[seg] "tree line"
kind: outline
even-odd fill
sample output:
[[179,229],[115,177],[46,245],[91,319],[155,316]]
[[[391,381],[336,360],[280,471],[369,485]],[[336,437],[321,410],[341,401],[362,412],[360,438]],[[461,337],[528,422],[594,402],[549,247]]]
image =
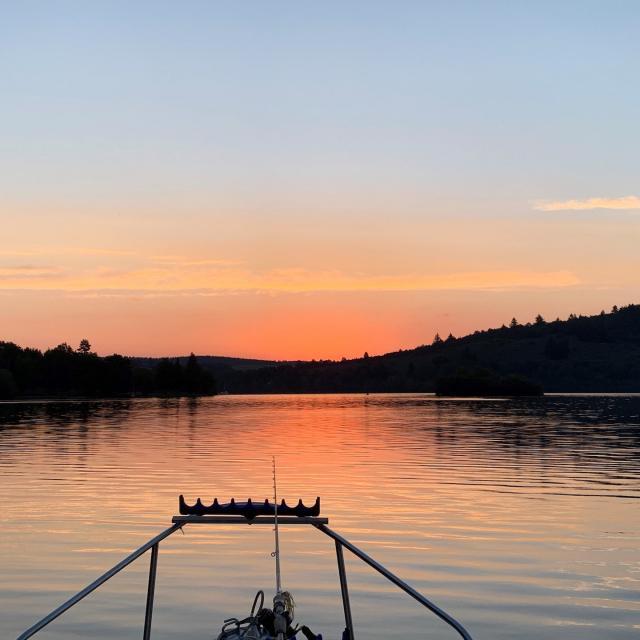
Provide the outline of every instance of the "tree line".
[[28,347],[24,348],[11,342],[0,342],[0,400],[20,397],[50,396],[65,397],[73,396],[104,397],[142,395],[213,395],[216,391],[216,382],[211,372],[202,367],[192,352],[183,366],[178,359],[161,359],[151,367],[136,366],[130,358],[117,354],[101,357],[91,350],[91,344],[84,338],[76,349],[65,343],[44,351]]
[[475,332],[462,337],[436,335],[430,343],[376,357],[366,353],[360,358],[337,361],[304,362],[220,373],[220,380],[231,393],[426,392],[491,394],[520,395],[537,395],[542,387],[545,391],[640,391],[640,305],[626,305],[590,316],[572,314],[565,320],[545,320],[540,313],[530,322],[522,323],[515,319],[499,327]]
[[365,356],[351,360],[283,363],[251,368],[229,365],[219,366],[195,357],[173,359],[127,358],[116,354],[101,358],[92,352],[90,342],[82,341],[76,350],[64,343],[44,352],[0,341],[0,398],[27,396],[193,395],[215,393],[216,383],[231,393],[418,392],[459,392],[472,387],[495,389],[499,392],[530,393],[541,386],[546,391],[640,391],[640,305],[627,305],[591,316],[571,314],[567,320],[546,320],[539,314],[533,321],[522,324],[514,318],[506,325],[460,337],[436,335],[430,344],[381,356]]

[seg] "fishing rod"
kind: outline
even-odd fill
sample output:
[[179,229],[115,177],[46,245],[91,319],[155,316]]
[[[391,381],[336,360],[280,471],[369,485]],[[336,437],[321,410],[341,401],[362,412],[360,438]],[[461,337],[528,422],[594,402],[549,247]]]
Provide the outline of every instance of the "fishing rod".
[[274,513],[274,518],[275,524],[274,528],[275,540],[275,550],[272,555],[275,557],[276,579],[276,594],[279,595],[282,593],[281,582],[280,555],[279,538],[278,515],[277,485],[276,476],[276,461],[275,456],[272,456],[273,476]]
[[277,640],[285,640],[287,631],[293,619],[293,599],[290,593],[282,591],[281,580],[279,535],[278,516],[277,484],[276,475],[276,458],[272,455],[273,473],[274,511],[274,520],[275,550],[271,555],[275,557],[276,579],[276,594],[273,599],[274,629]]

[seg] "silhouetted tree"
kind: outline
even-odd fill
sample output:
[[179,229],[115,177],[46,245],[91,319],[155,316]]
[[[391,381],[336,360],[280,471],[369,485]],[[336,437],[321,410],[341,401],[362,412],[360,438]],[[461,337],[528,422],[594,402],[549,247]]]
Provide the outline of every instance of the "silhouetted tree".
[[540,314],[538,314],[535,319],[535,324],[537,325],[541,325],[545,324],[545,321],[542,315]]
[[44,362],[44,377],[45,386],[55,393],[69,393],[77,391],[74,387],[74,357],[77,356],[72,347],[66,343],[62,343],[54,348],[46,351],[43,356]]
[[155,381],[157,390],[163,394],[174,395],[178,395],[183,387],[183,370],[178,359],[172,360],[164,358],[157,363]]
[[71,355],[75,353],[73,349],[68,343],[64,342],[49,351],[59,354],[64,354]]
[[433,339],[432,344],[433,345],[439,345],[443,343],[443,341],[439,334],[440,333],[436,333]]
[[80,353],[85,354],[89,354],[91,351],[91,344],[86,338],[81,340],[79,346],[77,350]]
[[155,371],[152,369],[144,367],[135,367],[132,372],[132,392],[137,395],[148,395],[153,393],[155,389]]
[[215,380],[211,372],[203,369],[192,353],[184,371],[179,360],[161,360],[155,368],[141,367],[133,368],[131,359],[117,354],[101,357],[91,351],[91,344],[85,338],[76,351],[65,342],[43,353],[36,349],[22,348],[12,343],[0,341],[0,387],[0,397],[10,397],[14,395],[44,395],[116,396],[134,393],[139,394],[213,394],[216,390]]
[[6,369],[0,369],[0,399],[11,399],[15,397],[18,390],[12,372]]
[[111,395],[122,395],[130,393],[133,389],[133,373],[130,359],[117,354],[114,354],[100,359],[100,388],[102,392]]
[[515,317],[513,317],[509,325],[511,329],[518,327],[518,323]]
[[211,391],[211,381],[208,379],[209,373],[203,370],[193,352],[192,352],[189,357],[186,364],[184,376],[184,383],[185,391],[190,394],[206,393]]

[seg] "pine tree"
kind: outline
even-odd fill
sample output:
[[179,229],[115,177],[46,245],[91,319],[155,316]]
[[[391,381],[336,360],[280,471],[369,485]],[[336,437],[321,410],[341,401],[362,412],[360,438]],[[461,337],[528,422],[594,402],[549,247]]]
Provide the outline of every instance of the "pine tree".
[[91,345],[89,341],[85,338],[80,341],[79,346],[77,350],[78,352],[83,354],[87,354],[91,352]]

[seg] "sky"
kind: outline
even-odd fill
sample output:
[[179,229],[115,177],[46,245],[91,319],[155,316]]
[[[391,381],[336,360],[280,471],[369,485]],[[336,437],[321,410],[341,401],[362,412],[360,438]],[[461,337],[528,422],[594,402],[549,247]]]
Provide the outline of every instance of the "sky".
[[4,3],[0,25],[0,339],[43,348],[88,338],[97,352],[142,355],[208,354],[283,359],[357,357],[430,343],[435,333],[459,335],[517,320],[591,313],[640,300],[640,5],[636,2],[242,2],[36,2]]

